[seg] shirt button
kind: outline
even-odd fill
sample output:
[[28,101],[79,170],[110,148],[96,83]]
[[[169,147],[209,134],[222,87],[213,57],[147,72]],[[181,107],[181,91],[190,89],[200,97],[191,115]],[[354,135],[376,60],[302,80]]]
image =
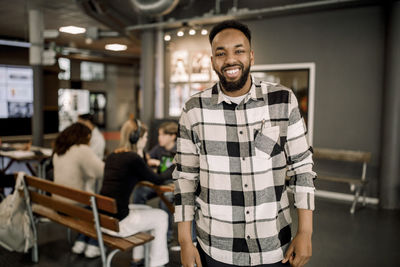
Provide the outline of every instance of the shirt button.
[[248,234],[247,239],[250,239],[250,236]]
[[241,134],[243,134],[243,131],[238,132]]
[[245,159],[245,157],[242,157],[243,162]]
[[248,186],[248,184],[243,185],[247,188]]
[[247,211],[246,210],[246,214],[249,214],[251,212]]

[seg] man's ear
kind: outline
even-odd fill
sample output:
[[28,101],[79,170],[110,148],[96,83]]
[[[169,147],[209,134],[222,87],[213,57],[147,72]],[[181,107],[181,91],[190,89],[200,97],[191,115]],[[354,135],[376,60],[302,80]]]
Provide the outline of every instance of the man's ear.
[[252,49],[250,52],[250,66],[254,65],[254,52]]

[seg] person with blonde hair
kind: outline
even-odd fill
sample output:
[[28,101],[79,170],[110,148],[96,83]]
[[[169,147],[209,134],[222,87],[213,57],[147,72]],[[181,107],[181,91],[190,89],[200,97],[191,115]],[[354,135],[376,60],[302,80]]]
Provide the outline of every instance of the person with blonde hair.
[[[149,231],[155,238],[150,244],[150,266],[162,266],[168,263],[169,259],[167,243],[168,216],[166,212],[160,209],[152,208],[146,205],[129,205],[129,198],[134,188],[139,181],[149,181],[155,184],[161,184],[165,178],[164,176],[171,176],[173,169],[171,168],[165,172],[159,175],[154,172],[148,167],[143,158],[144,152],[143,152],[147,142],[147,127],[138,120],[129,119],[122,127],[119,148],[107,157],[105,164],[103,185],[100,194],[116,199],[117,205],[117,214],[108,214],[115,217],[120,220],[119,227],[120,231],[116,232],[104,230],[108,234],[116,236],[126,237],[142,231]],[[133,259],[130,266],[139,266],[139,262],[144,258],[143,247],[133,249]]]
[[[176,153],[176,141],[178,130],[178,126],[177,122],[173,121],[164,121],[158,128],[158,144],[156,145],[150,150],[149,155],[150,158],[147,160],[147,164],[151,167],[156,167],[158,173],[162,173],[173,165],[173,159]],[[158,196],[154,189],[146,186],[139,186],[135,188],[133,203],[138,204],[145,204],[149,200],[154,198]],[[167,239],[168,237],[168,242],[172,242],[173,238],[173,217],[165,203],[162,201],[159,202],[159,207],[165,211],[169,213],[169,223],[168,232]],[[173,203],[173,193],[171,192],[164,193],[164,197]],[[168,184],[168,183],[172,184],[172,175],[163,183]]]

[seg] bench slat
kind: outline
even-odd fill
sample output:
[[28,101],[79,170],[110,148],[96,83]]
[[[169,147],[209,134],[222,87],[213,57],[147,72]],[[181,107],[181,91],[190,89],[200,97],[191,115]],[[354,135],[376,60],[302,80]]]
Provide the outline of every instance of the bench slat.
[[358,179],[347,177],[342,177],[330,176],[322,175],[318,174],[317,179],[318,180],[323,180],[337,182],[347,183],[359,185],[364,184],[367,182],[365,181],[360,180],[362,179]]
[[[41,216],[48,218],[53,221],[79,232],[90,237],[97,239],[97,235],[93,224],[67,216],[61,215],[45,207],[38,205],[33,205],[33,212]],[[125,251],[134,247],[145,243],[154,239],[154,237],[149,234],[141,232],[130,237],[126,238],[114,237],[103,233],[103,240],[106,245],[110,247],[115,249],[119,249]]]
[[71,199],[89,206],[91,205],[90,200],[90,196],[95,195],[97,202],[96,202],[98,209],[112,213],[117,213],[117,208],[115,200],[111,198],[96,194],[93,194],[61,185],[53,183],[53,182],[38,178],[26,175],[25,180],[28,186],[32,186],[47,192],[65,197]]
[[346,150],[342,150],[323,148],[315,148],[314,151],[314,156],[315,158],[331,160],[345,161],[354,162],[359,162],[363,163],[364,162],[369,163],[371,160],[371,152],[356,151]]
[[[93,213],[92,211],[79,206],[75,205],[71,203],[66,203],[61,200],[55,199],[55,198],[40,194],[36,192],[30,191],[31,202],[33,202],[49,208],[56,211],[64,213],[71,216],[75,218],[79,218],[88,222],[94,225],[93,217]],[[117,219],[112,217],[101,214],[99,214],[100,224],[103,227],[115,231],[119,232],[119,224]]]

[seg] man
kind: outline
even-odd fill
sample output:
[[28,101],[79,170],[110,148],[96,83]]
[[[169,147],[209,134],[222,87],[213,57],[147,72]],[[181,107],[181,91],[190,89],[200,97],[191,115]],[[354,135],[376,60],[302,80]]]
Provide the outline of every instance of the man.
[[[305,125],[300,115],[296,98],[292,91],[280,85],[263,82],[257,85],[249,73],[250,67],[254,62],[254,53],[251,49],[251,32],[246,26],[236,21],[225,21],[213,27],[209,36],[212,52],[211,60],[213,68],[221,80],[211,88],[193,96],[185,103],[180,120],[177,143],[176,168],[173,175],[175,182],[175,220],[178,224],[178,237],[181,248],[181,259],[183,266],[235,266],[287,266],[304,266],[311,256],[312,214],[314,207],[314,197],[312,149],[307,142]],[[297,234],[291,239],[291,220],[288,196],[285,180],[286,174],[290,179],[289,186],[293,189],[299,220]],[[197,248],[191,241],[190,227],[192,219],[196,220]]]
[[78,116],[78,123],[82,123],[88,127],[92,132],[91,131],[90,147],[101,160],[103,160],[104,156],[105,148],[105,141],[104,137],[94,122],[94,118],[91,114],[87,113],[88,114],[82,114]]

